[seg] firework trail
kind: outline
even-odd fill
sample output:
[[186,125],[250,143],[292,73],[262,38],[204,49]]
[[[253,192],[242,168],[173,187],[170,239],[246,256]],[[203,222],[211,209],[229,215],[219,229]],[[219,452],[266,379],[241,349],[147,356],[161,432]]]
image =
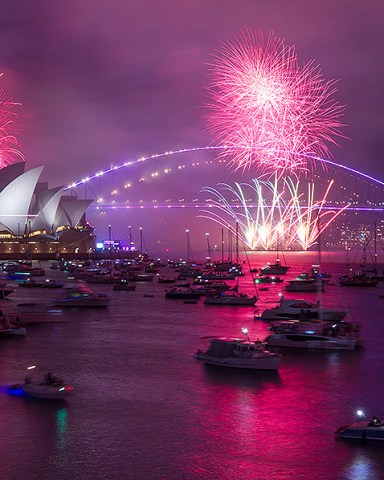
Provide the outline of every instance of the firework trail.
[[308,182],[307,199],[304,199],[304,193],[299,193],[300,181],[295,182],[290,178],[284,178],[282,186],[279,185],[279,180],[276,174],[274,182],[253,179],[251,183],[236,183],[234,188],[226,184],[218,184],[222,191],[206,186],[202,191],[211,195],[209,202],[213,209],[203,210],[200,216],[214,221],[225,228],[238,223],[242,242],[252,250],[269,250],[274,249],[278,243],[285,249],[301,249],[306,250],[317,241],[318,235],[325,231],[329,226],[349,205],[337,211],[324,209],[333,180],[328,186],[320,201],[314,201],[314,183]]
[[[15,120],[17,117],[15,110],[15,106],[19,105],[6,97],[4,90],[0,86],[0,170],[6,166],[15,162],[17,158],[23,159],[23,156],[18,149],[18,142],[15,136],[19,130],[18,126]],[[2,75],[0,72],[0,78]]]
[[236,170],[257,167],[262,171],[277,171],[288,173],[308,170],[308,155],[327,158],[331,155],[327,143],[336,144],[335,137],[340,136],[340,118],[345,109],[331,99],[336,91],[335,81],[326,81],[318,68],[311,61],[300,68],[294,47],[286,46],[282,40],[275,37],[271,32],[265,41],[261,32],[246,31],[231,42],[224,43],[223,50],[217,55],[211,68],[212,82],[208,89],[214,102],[209,106],[208,127],[217,143],[224,144],[230,148],[222,154],[229,156],[231,166]]

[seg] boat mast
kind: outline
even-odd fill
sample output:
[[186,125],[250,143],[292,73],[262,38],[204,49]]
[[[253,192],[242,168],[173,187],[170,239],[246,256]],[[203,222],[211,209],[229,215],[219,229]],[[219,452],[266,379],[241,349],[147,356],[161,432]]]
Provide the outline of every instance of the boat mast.
[[221,261],[224,262],[224,228],[222,228],[221,231]]
[[321,322],[323,320],[322,315],[322,287],[321,266],[321,245],[320,224],[320,213],[318,209],[317,214],[317,220],[318,242],[318,271],[317,276],[318,298],[318,308],[319,310],[318,317]]

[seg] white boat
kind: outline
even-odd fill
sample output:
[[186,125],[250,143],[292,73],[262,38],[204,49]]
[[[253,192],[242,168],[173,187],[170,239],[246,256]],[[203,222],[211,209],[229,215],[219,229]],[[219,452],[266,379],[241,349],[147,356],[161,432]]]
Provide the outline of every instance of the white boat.
[[[199,350],[195,353],[194,358],[201,360],[208,364],[226,367],[255,370],[277,370],[281,360],[281,355],[264,349],[264,343],[257,341],[251,341],[247,338],[217,338],[211,339],[209,347],[206,352]],[[246,332],[244,328],[242,333]]]
[[205,299],[204,303],[208,305],[221,305],[244,306],[254,306],[258,299],[256,296],[250,297],[246,294],[239,293],[235,291],[229,291],[227,292],[223,292],[216,295],[209,296]]
[[339,310],[330,308],[320,307],[318,303],[313,303],[309,301],[301,299],[286,299],[282,296],[276,307],[264,310],[261,315],[261,318],[266,320],[273,319],[279,320],[280,319],[317,319],[319,318],[325,321],[340,321],[346,316],[347,312],[343,310]]
[[[384,422],[374,415],[369,421],[365,421],[361,419],[349,425],[340,426],[340,427],[336,429],[334,433],[341,438],[358,440],[365,441],[367,440],[384,441]],[[362,412],[358,412],[358,414],[362,415]]]
[[110,301],[110,296],[100,293],[96,293],[89,288],[85,283],[81,281],[71,285],[69,289],[65,287],[67,291],[66,295],[63,298],[55,300],[54,305],[57,307],[84,308],[88,307],[92,308],[99,307],[107,307]]
[[288,285],[285,286],[285,290],[291,292],[316,292],[320,290],[320,289],[323,290],[323,285],[318,283],[316,280],[312,279],[294,279],[296,280],[292,280],[288,281]]
[[19,396],[24,396],[41,399],[62,400],[75,390],[72,386],[65,383],[58,377],[54,374],[48,373],[45,377],[36,381],[32,381],[31,375],[27,375],[24,383],[12,385],[8,388],[8,394]]

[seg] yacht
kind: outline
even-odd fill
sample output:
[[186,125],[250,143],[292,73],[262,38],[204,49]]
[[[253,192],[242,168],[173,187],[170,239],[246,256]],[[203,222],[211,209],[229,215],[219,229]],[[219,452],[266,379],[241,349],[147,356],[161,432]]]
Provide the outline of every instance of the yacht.
[[323,290],[323,286],[320,282],[320,285],[316,280],[312,279],[294,279],[296,280],[292,280],[288,281],[288,285],[285,286],[285,290],[291,292],[316,292],[320,290]]
[[[247,336],[244,338],[215,338],[211,339],[209,347],[205,352],[199,350],[195,353],[194,358],[201,360],[207,364],[228,367],[253,370],[278,370],[282,355],[278,353],[265,350],[265,344],[259,341],[251,341]],[[243,332],[246,336],[247,330],[243,328]]]
[[275,320],[282,319],[301,319],[305,318],[310,319],[316,319],[320,318],[325,321],[340,321],[346,316],[347,312],[344,310],[340,310],[322,307],[317,303],[313,303],[309,301],[301,299],[286,299],[282,296],[276,307],[264,310],[261,315],[261,318],[266,320],[275,319]]
[[273,332],[265,338],[264,342],[267,346],[292,348],[309,349],[354,350],[361,342],[357,335],[359,330],[355,325],[349,324],[334,324],[326,322],[281,322],[274,325],[270,328]]

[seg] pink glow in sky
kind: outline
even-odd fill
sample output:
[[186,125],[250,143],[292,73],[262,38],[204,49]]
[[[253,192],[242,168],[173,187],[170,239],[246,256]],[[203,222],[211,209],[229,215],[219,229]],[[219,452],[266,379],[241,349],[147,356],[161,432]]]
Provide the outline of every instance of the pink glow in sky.
[[[382,59],[384,4],[379,0],[327,0],[319,2],[275,0],[268,2],[245,0],[239,3],[232,0],[196,0],[189,2],[174,0],[147,0],[136,2],[121,0],[90,0],[58,2],[47,0],[17,0],[2,4],[0,19],[0,72],[4,73],[0,85],[9,97],[22,104],[23,129],[18,138],[29,169],[44,163],[43,180],[48,180],[52,186],[64,185],[116,164],[171,149],[209,145],[213,140],[206,130],[206,106],[208,102],[209,65],[222,44],[244,29],[272,31],[289,45],[294,45],[298,59],[304,64],[312,60],[320,67],[325,79],[338,79],[336,101],[346,107],[343,122],[348,126],[342,131],[350,140],[340,138],[340,148],[330,147],[335,161],[361,170],[382,179],[384,103],[382,92],[384,69]],[[200,171],[177,180],[177,189],[198,191],[204,185],[241,180],[228,169],[218,165],[211,179]],[[153,198],[158,193],[153,184]],[[169,190],[176,184],[173,178]]]

